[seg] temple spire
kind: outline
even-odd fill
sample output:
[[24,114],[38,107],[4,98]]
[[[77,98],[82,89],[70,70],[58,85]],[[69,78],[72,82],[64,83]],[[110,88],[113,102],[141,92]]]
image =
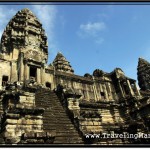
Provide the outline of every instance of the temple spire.
[[3,32],[1,40],[1,45],[2,53],[5,53],[10,54],[13,50],[14,49],[20,50],[22,48],[35,50],[43,52],[47,55],[48,55],[48,51],[47,38],[45,34],[45,30],[43,29],[42,25],[38,19],[32,12],[32,11],[26,8],[24,8],[16,13],[16,14],[10,21],[6,27],[6,30]]
[[66,60],[66,59],[61,52],[58,52],[55,59],[54,58],[53,64],[56,70],[69,73],[74,73],[74,71],[71,66],[69,61]]
[[138,78],[138,82],[141,89],[142,90],[150,90],[150,81],[149,83],[150,79],[150,63],[144,59],[140,57],[138,63],[137,72]]

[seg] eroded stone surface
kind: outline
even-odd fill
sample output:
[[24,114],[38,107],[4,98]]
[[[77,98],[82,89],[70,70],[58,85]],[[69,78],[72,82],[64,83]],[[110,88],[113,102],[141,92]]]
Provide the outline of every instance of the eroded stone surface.
[[150,90],[150,63],[142,58],[139,58],[138,65],[138,69],[137,67],[138,73],[137,71],[139,85],[142,91]]
[[96,144],[100,145],[123,144],[133,144],[138,143],[145,144],[150,142],[149,139],[121,139],[117,138],[113,139],[108,138],[102,139],[94,137],[85,137],[89,134],[93,135],[94,134],[101,135],[104,133],[112,134],[114,133],[119,134],[130,133],[134,134],[141,133],[149,133],[150,113],[149,109],[150,101],[150,94],[148,93],[149,87],[149,63],[142,59],[139,59],[138,70],[139,83],[141,90],[141,94],[136,85],[136,80],[127,77],[121,68],[115,68],[112,72],[108,73],[98,69],[94,70],[92,74],[87,73],[83,76],[75,75],[72,67],[63,54],[58,53],[52,64],[46,64],[48,55],[48,51],[47,38],[40,22],[32,12],[28,9],[23,9],[16,14],[10,21],[6,27],[2,36],[1,42],[0,67],[0,144],[56,144]]

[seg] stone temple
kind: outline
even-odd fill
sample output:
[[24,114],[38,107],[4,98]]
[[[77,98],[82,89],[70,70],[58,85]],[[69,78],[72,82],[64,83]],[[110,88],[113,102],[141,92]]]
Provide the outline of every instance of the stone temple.
[[[139,57],[138,68],[138,76],[140,91],[137,87],[136,82],[137,81],[126,76],[121,68],[115,68],[112,72],[107,73],[99,69],[94,70],[92,75],[87,73],[83,76],[75,75],[72,67],[67,59],[59,52],[51,64],[47,65],[48,51],[47,37],[41,23],[33,13],[28,9],[22,9],[11,19],[3,33],[1,38],[0,49],[0,145],[15,144],[20,145],[35,144],[49,144],[47,145],[64,144],[70,145],[74,144],[79,145],[93,144],[100,145],[115,145],[138,144],[150,144],[150,139],[145,137],[150,133],[150,63]],[[133,135],[140,135],[139,138],[134,138]],[[114,138],[111,135],[119,135]],[[127,137],[120,137],[124,135]]]

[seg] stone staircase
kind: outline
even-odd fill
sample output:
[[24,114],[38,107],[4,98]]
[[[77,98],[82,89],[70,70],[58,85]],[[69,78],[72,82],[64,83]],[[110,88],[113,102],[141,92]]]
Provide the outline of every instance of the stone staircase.
[[56,132],[55,141],[54,139],[54,144],[82,144],[83,142],[81,137],[69,118],[57,96],[54,92],[46,89],[40,89],[40,90],[36,92],[35,99],[35,103],[36,107],[41,107],[45,108],[45,111],[43,117],[43,129],[48,132]]

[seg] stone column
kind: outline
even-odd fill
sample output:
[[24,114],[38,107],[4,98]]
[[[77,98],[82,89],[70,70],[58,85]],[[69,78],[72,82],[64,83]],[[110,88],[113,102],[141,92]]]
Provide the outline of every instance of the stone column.
[[109,91],[109,99],[113,99],[112,94],[111,83],[108,82],[107,84]]
[[101,84],[99,84],[100,90],[99,97],[100,95],[100,100],[102,100],[101,92],[104,92]]
[[96,101],[98,101],[97,94],[96,86],[94,77],[93,76],[93,81],[94,81],[93,85],[93,89],[95,100]]
[[108,96],[107,87],[106,89],[106,84],[104,84],[104,89],[105,97],[107,101],[109,100]]
[[137,87],[136,82],[134,82],[135,89],[138,94],[138,96],[142,96],[141,95]]
[[37,83],[41,83],[41,72],[40,68],[37,68],[37,78],[36,76],[37,80]]
[[87,97],[88,101],[90,99],[89,95],[89,91],[87,86],[89,85],[85,85],[86,89]]
[[122,97],[124,97],[124,95],[123,90],[121,86],[120,81],[118,81],[119,87],[121,94]]
[[19,75],[19,81],[24,81],[24,68],[23,57],[23,53],[21,53],[20,56],[20,68],[19,72],[20,70]]
[[28,62],[25,62],[24,73],[24,79],[27,80],[29,79],[29,67],[27,63]]
[[96,86],[95,83],[94,83],[93,87],[95,99],[95,101],[98,101],[97,92]]
[[134,93],[132,88],[130,84],[130,82],[127,78],[127,82],[130,92],[131,95],[134,96]]
[[13,82],[18,81],[17,68],[16,62],[14,61],[12,61],[11,64],[11,71],[10,78],[11,76],[10,81]]
[[41,84],[44,84],[45,82],[45,68],[44,70],[43,65],[40,70],[41,77],[40,75],[41,80]]

